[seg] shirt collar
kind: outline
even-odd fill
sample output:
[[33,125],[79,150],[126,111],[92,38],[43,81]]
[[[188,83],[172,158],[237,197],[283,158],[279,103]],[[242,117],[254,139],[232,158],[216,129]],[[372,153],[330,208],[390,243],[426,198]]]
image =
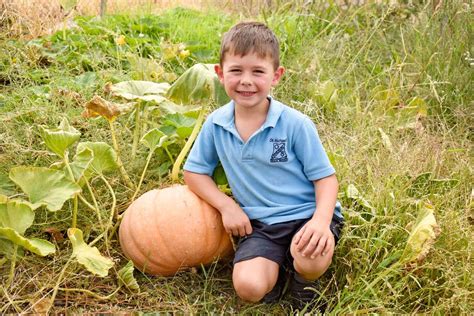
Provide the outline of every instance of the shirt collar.
[[[233,100],[223,107],[221,111],[217,111],[212,120],[213,123],[221,126],[227,129],[231,129],[234,128],[234,114],[235,104]],[[275,127],[277,122],[280,117],[283,110],[284,109],[283,104],[275,100],[271,96],[267,96],[270,102],[269,110],[267,114],[267,117],[261,129],[268,127]]]

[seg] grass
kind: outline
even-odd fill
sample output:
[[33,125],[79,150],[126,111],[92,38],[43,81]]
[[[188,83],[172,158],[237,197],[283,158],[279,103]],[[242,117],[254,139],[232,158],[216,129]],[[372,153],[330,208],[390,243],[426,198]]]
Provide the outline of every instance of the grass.
[[[451,1],[434,12],[432,4],[391,6],[371,4],[343,9],[339,7],[302,4],[289,7],[281,6],[272,14],[264,12],[256,19],[265,20],[282,40],[282,64],[288,68],[283,81],[273,92],[276,97],[306,113],[315,121],[326,148],[337,170],[346,224],[332,266],[320,281],[321,300],[333,314],[416,314],[468,314],[472,312],[474,299],[472,273],[473,221],[472,128],[473,124],[472,63],[472,5],[461,1]],[[164,64],[167,70],[179,74],[195,62],[216,62],[220,34],[241,17],[234,14],[175,9],[158,16],[110,16],[100,21],[83,17],[75,19],[80,28],[29,41],[2,39],[0,57],[0,193],[17,196],[20,192],[6,180],[9,169],[18,165],[48,166],[53,160],[38,135],[37,125],[56,126],[64,115],[89,140],[108,140],[108,132],[103,121],[86,121],[80,117],[82,102],[59,90],[76,91],[86,101],[108,81],[116,82],[136,77],[126,54],[157,57],[163,52],[158,43],[161,37],[172,43],[186,43],[192,51],[191,57],[183,62],[171,61]],[[296,312],[286,300],[276,305],[246,304],[238,300],[232,288],[230,264],[225,262],[178,274],[173,278],[153,277],[134,272],[142,291],[136,294],[122,289],[107,301],[73,289],[88,289],[104,298],[118,287],[113,271],[108,278],[94,277],[75,263],[68,269],[53,308],[54,312],[100,312],[155,311],[193,314],[204,313],[287,314]],[[37,210],[35,225],[29,231],[29,235],[53,240],[58,252],[51,258],[41,258],[27,252],[17,264],[14,283],[0,295],[1,313],[44,312],[43,300],[50,297],[58,276],[70,253],[68,240],[54,240],[45,233],[45,228],[54,227],[64,234],[70,222],[69,213]],[[409,269],[395,264],[404,248],[421,207],[426,204],[432,207],[441,232],[425,259]],[[94,217],[81,205],[78,221],[90,241],[99,233]],[[161,155],[151,165],[143,191],[169,183],[165,173],[161,183],[157,182]],[[108,176],[116,191],[120,210],[127,208],[129,193],[116,174]],[[124,117],[117,121],[120,143],[126,151],[131,141],[131,123]],[[112,239],[110,254],[119,269],[126,263],[117,240]],[[97,181],[94,188],[105,210],[111,202],[105,187]],[[127,168],[137,181],[143,159],[133,163],[123,155]],[[3,285],[9,273],[9,263],[0,267],[0,279]],[[122,34],[128,43],[118,50],[114,40]],[[347,192],[354,185],[367,204]],[[145,34],[144,40],[136,40],[140,33]]]

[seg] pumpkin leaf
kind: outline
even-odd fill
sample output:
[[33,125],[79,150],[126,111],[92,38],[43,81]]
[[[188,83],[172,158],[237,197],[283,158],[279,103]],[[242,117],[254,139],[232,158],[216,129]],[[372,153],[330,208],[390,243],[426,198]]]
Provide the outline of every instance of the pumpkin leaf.
[[26,229],[30,227],[33,223],[35,214],[29,204],[21,201],[7,201],[9,202],[0,203],[0,227],[7,228],[12,228],[17,232],[22,235],[25,233]]
[[93,155],[93,151],[89,148],[85,147],[80,150],[77,150],[72,162],[70,164],[71,169],[75,178],[76,182],[80,182],[80,181],[86,174],[89,167],[93,160],[94,156]]
[[121,269],[118,272],[119,284],[123,285],[128,289],[133,292],[139,292],[140,288],[137,281],[133,275],[134,268],[133,263],[130,259],[127,264]]
[[165,145],[169,138],[169,137],[157,128],[154,128],[148,132],[142,137],[141,142],[148,148],[152,151]]
[[65,117],[57,128],[49,129],[43,126],[40,126],[40,135],[48,148],[54,153],[63,158],[67,149],[80,139],[81,133],[71,126]]
[[86,244],[83,239],[83,234],[81,230],[77,228],[69,228],[67,232],[69,238],[72,244],[73,250],[73,255],[78,262],[82,265],[89,271],[99,276],[104,277],[108,275],[108,271],[114,264],[112,260],[101,255],[99,251],[96,247],[92,247]]
[[168,90],[170,86],[168,83],[157,83],[149,81],[143,81],[134,80],[130,81],[126,81],[115,84],[109,87],[111,93],[115,96],[119,96],[126,99],[130,100],[134,100],[153,101],[159,103],[165,100],[164,96]]
[[422,262],[426,257],[430,250],[435,240],[440,233],[440,229],[435,218],[433,209],[429,204],[424,204],[417,218],[415,225],[408,238],[407,243],[401,257],[402,262],[409,265]]
[[44,204],[49,211],[56,211],[62,208],[64,202],[73,197],[73,196],[81,191],[81,187],[67,178],[64,172],[43,167],[30,167],[23,166],[10,169],[10,177],[29,197],[31,203],[33,203],[32,208],[35,209]]
[[93,98],[84,104],[84,110],[81,115],[86,118],[91,118],[101,116],[105,118],[110,121],[114,120],[120,115],[129,112],[133,107],[136,103],[130,103],[120,104],[112,102],[105,100],[99,96],[95,95]]
[[6,174],[0,173],[0,194],[3,195],[7,195],[5,196],[11,195],[15,193],[15,184],[10,180]]
[[79,0],[59,0],[59,2],[61,6],[64,10],[66,12],[68,12],[73,9],[77,5],[78,1]]
[[196,122],[196,119],[177,113],[175,114],[169,114],[165,116],[164,124],[167,125],[172,126],[176,128],[175,132],[177,133],[179,137],[183,139],[189,137],[192,132],[193,129]]
[[172,100],[178,103],[185,104],[207,102],[210,98],[219,106],[227,103],[229,99],[214,70],[214,64],[200,64],[200,63],[193,66],[187,70],[173,83],[168,91],[167,96]]
[[[84,150],[89,149],[92,153],[93,158],[87,168],[87,172],[93,172],[98,174],[102,174],[108,171],[112,171],[118,168],[117,159],[117,154],[111,146],[104,142],[80,142],[77,147],[77,156]],[[85,156],[88,154],[84,153]],[[87,157],[82,158],[87,159]]]
[[55,252],[55,248],[53,244],[48,241],[40,239],[34,238],[29,239],[24,237],[12,228],[6,227],[0,227],[0,237],[8,240],[15,244],[24,248],[38,255],[42,256],[46,256]]
[[159,104],[160,111],[161,110],[162,110],[167,114],[176,114],[174,113],[186,114],[189,116],[190,113],[197,113],[201,110],[201,106],[197,105],[187,105],[189,106],[182,105],[178,105],[170,100],[166,100]]

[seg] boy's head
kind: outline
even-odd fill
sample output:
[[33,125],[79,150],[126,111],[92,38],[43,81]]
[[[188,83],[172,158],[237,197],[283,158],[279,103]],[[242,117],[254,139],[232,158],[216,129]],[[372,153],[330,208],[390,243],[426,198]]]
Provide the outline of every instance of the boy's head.
[[220,65],[222,66],[227,53],[240,56],[244,56],[250,53],[254,53],[261,58],[269,58],[273,61],[273,66],[275,70],[279,67],[279,42],[275,35],[265,24],[258,22],[240,22],[231,28],[224,36],[222,40],[220,54]]

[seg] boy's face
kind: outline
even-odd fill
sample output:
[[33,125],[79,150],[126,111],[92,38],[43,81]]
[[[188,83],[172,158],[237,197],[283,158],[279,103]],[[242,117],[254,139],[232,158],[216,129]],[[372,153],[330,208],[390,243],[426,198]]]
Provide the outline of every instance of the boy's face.
[[243,56],[226,53],[222,67],[219,65],[215,65],[215,70],[229,97],[235,102],[236,106],[247,109],[258,109],[267,106],[267,97],[270,91],[271,87],[276,85],[279,81],[284,72],[284,68],[280,67],[275,70],[271,58],[262,58],[253,52]]

